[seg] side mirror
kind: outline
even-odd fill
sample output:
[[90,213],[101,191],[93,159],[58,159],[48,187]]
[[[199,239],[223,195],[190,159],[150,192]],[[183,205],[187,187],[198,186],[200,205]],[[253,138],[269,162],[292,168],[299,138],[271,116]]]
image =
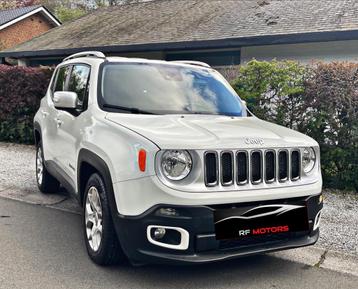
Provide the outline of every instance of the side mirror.
[[54,105],[56,108],[63,109],[77,109],[78,97],[77,93],[73,92],[65,91],[56,91],[58,92],[54,92],[54,98],[53,96]]
[[247,107],[247,102],[245,100],[241,100],[242,104],[246,107]]

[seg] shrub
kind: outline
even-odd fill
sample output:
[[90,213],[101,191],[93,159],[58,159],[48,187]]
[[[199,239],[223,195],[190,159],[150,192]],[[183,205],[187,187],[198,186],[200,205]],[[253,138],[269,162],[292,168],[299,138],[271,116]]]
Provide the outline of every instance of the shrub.
[[0,65],[0,141],[6,141],[18,143],[33,143],[33,118],[39,106],[40,100],[46,92],[49,81],[51,77],[51,69],[37,68],[12,67],[10,66]]
[[358,192],[358,147],[357,142],[358,114],[358,64],[350,63],[316,63],[309,66],[304,66],[292,61],[280,61],[262,62],[253,60],[246,65],[240,67],[237,78],[232,85],[242,98],[248,102],[248,107],[259,117],[300,131],[309,135],[319,142],[321,149],[321,159],[324,182],[325,186],[342,189],[354,189]]
[[304,82],[306,75],[306,68],[296,62],[290,61],[284,61],[280,62],[275,60],[270,62],[252,60],[246,65],[240,67],[238,77],[234,83],[234,87],[242,99],[247,101],[249,109],[254,112],[256,116],[291,128],[295,128],[299,126],[301,122],[304,109]]
[[320,143],[322,158],[322,167],[324,174],[326,186],[337,188],[353,188],[358,192],[358,76],[358,64],[354,63],[341,62],[327,64],[323,63],[316,63],[309,71],[309,77],[306,82],[306,87],[305,91],[308,114],[307,122],[303,131],[312,136]]

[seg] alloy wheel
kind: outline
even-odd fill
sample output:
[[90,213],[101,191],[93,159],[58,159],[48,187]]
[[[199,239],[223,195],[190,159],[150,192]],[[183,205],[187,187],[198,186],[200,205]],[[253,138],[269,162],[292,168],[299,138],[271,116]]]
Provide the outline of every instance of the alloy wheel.
[[42,151],[41,147],[39,147],[37,152],[36,161],[36,171],[38,184],[41,185],[43,180],[43,164]]
[[99,193],[96,187],[91,186],[88,191],[85,206],[85,219],[86,233],[89,244],[91,248],[94,252],[98,251],[102,240],[102,236],[103,228],[102,223],[103,219],[102,212],[102,207],[100,198]]

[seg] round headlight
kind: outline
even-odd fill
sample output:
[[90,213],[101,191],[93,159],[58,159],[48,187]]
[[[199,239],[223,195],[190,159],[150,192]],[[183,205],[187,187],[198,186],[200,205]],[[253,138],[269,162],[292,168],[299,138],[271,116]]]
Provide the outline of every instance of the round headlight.
[[192,160],[189,152],[182,150],[168,150],[163,153],[161,160],[161,166],[163,174],[170,180],[181,180],[185,178],[190,173],[192,166]]
[[314,168],[316,161],[316,155],[314,149],[310,147],[306,147],[308,148],[304,148],[302,158],[302,166],[305,173],[309,173]]

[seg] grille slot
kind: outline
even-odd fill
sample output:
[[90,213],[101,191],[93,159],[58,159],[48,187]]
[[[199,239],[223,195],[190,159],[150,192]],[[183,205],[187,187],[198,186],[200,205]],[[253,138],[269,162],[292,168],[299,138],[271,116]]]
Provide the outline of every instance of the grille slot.
[[231,185],[233,184],[234,174],[233,170],[234,166],[233,161],[233,153],[231,152],[223,152],[221,155],[221,175],[222,177],[221,182],[222,180],[222,185],[226,186]]
[[300,152],[297,150],[293,150],[291,154],[291,179],[294,181],[298,180],[300,177]]
[[207,186],[214,186],[218,184],[218,168],[217,153],[215,152],[207,152],[204,157],[205,165],[205,182]]
[[257,184],[261,182],[262,180],[262,155],[260,151],[255,151],[251,153],[251,179],[253,184]]
[[266,151],[265,156],[265,179],[266,183],[271,183],[275,181],[276,177],[276,169],[275,152],[273,151]]
[[242,185],[247,183],[248,181],[248,160],[247,153],[245,152],[238,152],[237,155],[237,180],[238,184]]
[[288,180],[288,152],[284,150],[279,152],[279,179],[282,183],[283,182]]

